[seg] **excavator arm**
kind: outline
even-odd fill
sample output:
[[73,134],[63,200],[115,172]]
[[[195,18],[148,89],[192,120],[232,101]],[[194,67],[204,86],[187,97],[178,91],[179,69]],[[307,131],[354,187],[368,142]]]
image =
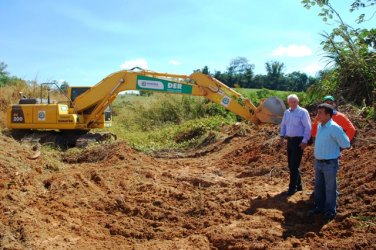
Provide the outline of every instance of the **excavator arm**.
[[144,70],[135,71],[133,70],[122,70],[109,75],[97,84],[79,96],[74,101],[73,106],[75,113],[79,114],[85,112],[85,110],[91,110],[90,114],[85,120],[86,128],[89,129],[100,119],[104,111],[115,99],[119,92],[130,90],[150,91],[197,96],[202,96],[212,101],[221,105],[232,112],[256,124],[261,123],[273,123],[277,124],[281,121],[285,107],[284,103],[279,99],[275,97],[268,98],[267,100],[261,102],[260,106],[256,107],[251,101],[211,76],[200,73],[194,73],[188,76],[176,74],[160,73]]

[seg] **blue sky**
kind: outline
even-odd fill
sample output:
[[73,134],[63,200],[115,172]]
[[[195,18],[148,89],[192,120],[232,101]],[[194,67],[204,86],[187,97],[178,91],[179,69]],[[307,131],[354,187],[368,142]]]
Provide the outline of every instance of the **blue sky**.
[[[318,7],[307,11],[298,0],[148,0],[109,0],[105,1],[85,0],[48,1],[40,0],[0,0],[0,26],[1,30],[0,47],[0,60],[8,65],[7,71],[19,77],[40,82],[55,80],[64,80],[73,85],[94,85],[110,73],[138,65],[155,71],[190,75],[193,70],[208,66],[211,72],[215,70],[225,71],[231,60],[239,56],[246,57],[250,63],[255,65],[255,73],[265,74],[265,62],[273,60],[283,62],[285,66],[285,73],[300,71],[313,75],[325,66],[320,48],[321,32],[331,30],[333,26],[324,24],[318,14]],[[345,20],[352,24],[359,13],[350,14],[348,10],[352,0],[332,0],[332,4]],[[371,22],[367,22],[364,27],[371,27]]]

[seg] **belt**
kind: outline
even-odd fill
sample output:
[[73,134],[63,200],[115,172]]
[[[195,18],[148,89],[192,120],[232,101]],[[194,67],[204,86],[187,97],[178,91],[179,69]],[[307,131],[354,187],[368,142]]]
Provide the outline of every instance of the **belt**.
[[330,163],[332,161],[339,160],[337,159],[315,159],[320,163]]
[[284,137],[288,139],[302,138],[304,137],[302,136],[295,136],[293,137],[287,136]]

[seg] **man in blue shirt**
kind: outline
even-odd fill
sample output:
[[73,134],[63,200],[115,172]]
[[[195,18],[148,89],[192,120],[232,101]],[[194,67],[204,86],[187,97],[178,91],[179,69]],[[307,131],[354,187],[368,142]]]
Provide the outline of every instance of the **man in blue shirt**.
[[280,135],[280,145],[283,145],[284,138],[287,138],[287,148],[288,164],[290,172],[290,179],[289,188],[286,195],[292,196],[296,191],[302,191],[302,186],[300,169],[300,165],[303,152],[311,135],[311,120],[309,114],[307,110],[299,106],[299,98],[294,94],[290,94],[287,99],[290,108],[285,111],[281,124]]
[[348,137],[341,127],[332,120],[333,108],[331,105],[325,103],[319,105],[317,115],[320,123],[318,129],[314,149],[315,163],[314,161],[315,173],[315,183],[314,192],[315,208],[308,213],[315,214],[324,213],[325,220],[330,220],[334,218],[336,214],[336,201],[338,193],[337,180],[337,173],[339,166],[338,158],[339,158],[341,149],[350,147],[350,141]]

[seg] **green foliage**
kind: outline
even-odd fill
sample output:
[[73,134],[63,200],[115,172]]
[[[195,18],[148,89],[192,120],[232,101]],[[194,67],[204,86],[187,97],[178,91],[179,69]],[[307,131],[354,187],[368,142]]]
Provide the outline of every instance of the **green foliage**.
[[334,69],[338,74],[338,83],[335,90],[345,98],[345,99],[350,100],[359,105],[365,100],[367,105],[371,105],[373,100],[372,96],[372,92],[376,85],[376,53],[370,49],[370,45],[376,43],[376,29],[359,31],[353,30],[346,26],[341,26],[341,27],[334,29],[331,34],[325,34],[322,36],[326,39],[322,42],[323,49],[327,52],[327,57],[330,61],[335,63]]
[[207,137],[209,132],[213,130],[218,130],[222,125],[232,123],[236,121],[235,115],[226,110],[221,106],[217,104],[200,97],[196,97],[176,95],[170,95],[159,93],[155,93],[150,97],[140,96],[129,96],[131,95],[118,96],[114,103],[112,108],[114,112],[113,124],[110,130],[117,134],[118,138],[125,140],[134,147],[140,150],[148,152],[155,150],[166,149],[180,149],[192,147],[199,145]]
[[317,79],[313,77],[307,76],[307,74],[295,71],[291,73],[286,75],[285,82],[286,88],[292,91],[303,91],[307,89],[312,85],[316,83]]
[[185,149],[194,147],[200,144],[205,138],[210,131],[218,131],[223,125],[232,123],[233,121],[220,116],[215,116],[211,117],[201,118],[185,121],[180,124],[166,124],[157,128],[145,131],[141,130],[130,130],[118,121],[116,116],[114,119],[114,123],[111,131],[117,134],[118,138],[125,140],[133,147],[144,152],[151,152],[156,150],[169,149]]
[[214,77],[224,83],[230,87],[236,87],[234,86],[243,87],[252,87],[252,79],[254,75],[253,71],[254,69],[254,65],[248,63],[248,59],[244,57],[238,57],[234,59],[233,59],[228,67],[226,72],[222,73],[219,71],[215,72]]
[[[219,129],[224,125],[233,123],[237,121],[236,116],[219,105],[211,102],[204,98],[176,95],[171,95],[159,93],[154,93],[151,97],[123,95],[117,98],[113,106],[114,113],[117,115],[113,117],[113,125],[110,129],[112,132],[117,134],[118,138],[125,140],[132,146],[142,151],[149,152],[156,150],[169,149],[185,149],[195,147],[201,145],[205,140],[211,136],[214,130],[215,137],[221,136]],[[235,89],[249,99],[257,106],[260,100],[272,96],[277,96],[284,100],[292,92],[279,91],[264,89],[244,89]],[[305,95],[301,92],[297,92],[303,104],[305,101]]]
[[127,111],[128,116],[124,117],[118,117],[123,120],[125,126],[129,129],[146,131],[155,129],[168,124],[179,124],[185,121],[200,118],[212,116],[221,116],[226,119],[235,120],[235,115],[226,110],[221,106],[206,99],[197,97],[164,94],[158,93],[154,93],[152,97],[122,96],[118,97],[113,106],[114,112],[120,114],[125,113],[119,110],[123,109]]
[[[325,86],[315,86],[311,91],[316,90],[323,90],[327,89],[339,96],[360,106],[363,102],[367,105],[372,105],[373,99],[372,93],[376,86],[376,29],[357,29],[347,25],[331,4],[329,0],[324,1],[320,0],[312,1],[308,0],[301,1],[307,9],[317,4],[321,9],[320,15],[324,22],[334,19],[340,24],[333,29],[331,33],[324,33],[322,43],[323,49],[326,53],[326,57],[332,66],[332,72],[329,74],[332,79],[332,84],[326,84],[324,80],[318,83]],[[351,5],[350,11],[352,11],[371,6],[376,5],[376,0],[370,0],[366,1],[356,0]],[[359,24],[365,20],[365,15],[361,14],[357,20]]]
[[371,119],[376,120],[376,112],[375,107],[366,107],[362,109],[363,113],[368,119]]
[[[276,90],[295,91],[304,91],[311,85],[316,82],[317,79],[313,77],[308,77],[305,73],[295,72],[285,75],[283,71],[285,67],[283,62],[273,61],[265,63],[265,66],[267,73],[266,75],[254,75],[254,64],[249,64],[247,59],[243,57],[238,57],[230,62],[230,64],[226,72],[216,71],[212,76],[230,87],[251,88],[264,88]],[[205,68],[209,72],[206,65]]]
[[[338,13],[332,6],[330,3],[330,0],[301,0],[301,2],[305,8],[309,9],[314,6],[316,5],[320,7],[321,9],[320,13],[318,15],[322,18],[324,22],[328,22],[330,20],[334,19],[334,16],[336,16],[340,19],[341,19]],[[369,7],[376,5],[376,0],[354,0],[354,1],[350,6],[350,7],[349,11],[352,12],[359,9]],[[361,13],[356,20],[358,24],[371,19],[366,19],[365,13]]]
[[5,86],[8,78],[8,74],[10,74],[6,71],[5,70],[7,66],[5,63],[1,62],[0,63],[0,87],[1,87]]
[[265,99],[272,96],[275,96],[286,102],[287,98],[287,96],[291,94],[295,94],[299,97],[301,105],[305,106],[306,105],[311,103],[309,102],[308,101],[307,96],[305,92],[297,92],[283,91],[264,89],[236,89],[236,91],[240,93],[245,97],[250,99],[254,105],[258,106],[260,102],[261,99]]
[[[335,92],[336,94],[336,90],[338,83],[338,73],[337,71],[332,69],[333,70],[324,70],[319,72],[318,75],[319,80],[314,84],[309,87],[306,92],[307,96],[307,103],[313,103],[317,101],[317,100],[321,100],[323,96],[330,95],[334,95]],[[337,96],[338,100],[339,96]]]
[[18,85],[24,83],[25,83],[25,81],[21,79],[14,76],[9,76],[9,72],[6,71],[7,66],[5,63],[1,62],[0,63],[0,87],[8,86],[13,85]]
[[285,67],[283,63],[276,61],[265,62],[265,66],[267,73],[267,81],[264,85],[263,87],[270,89],[284,90],[285,88],[284,84],[285,80],[284,77],[283,70]]
[[68,87],[69,89],[69,86],[68,82],[64,81],[63,82],[60,86],[60,88],[63,92],[67,93]]

